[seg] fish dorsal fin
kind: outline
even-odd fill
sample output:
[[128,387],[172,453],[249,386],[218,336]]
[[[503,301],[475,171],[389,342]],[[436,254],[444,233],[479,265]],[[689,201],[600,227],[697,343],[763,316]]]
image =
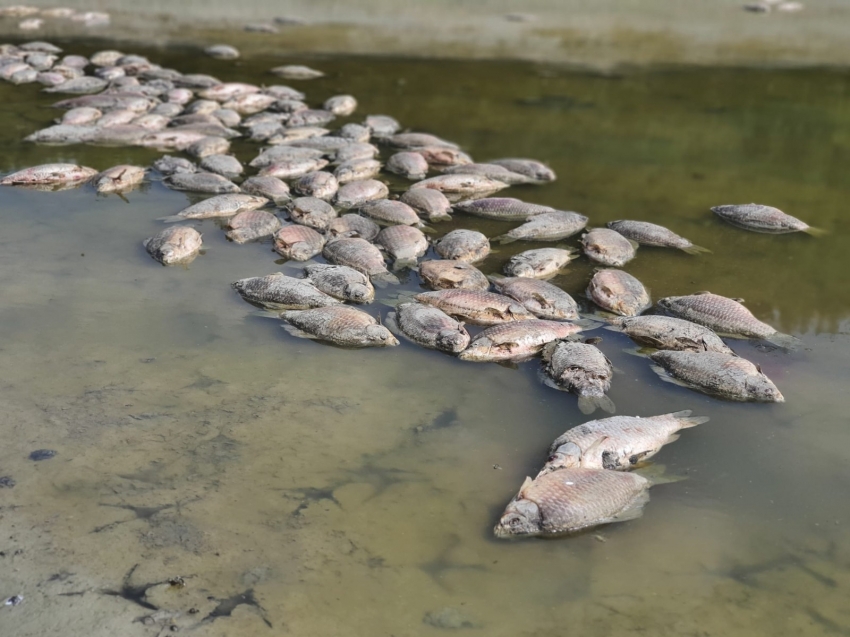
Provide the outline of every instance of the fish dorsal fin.
[[533,480],[529,477],[527,475],[516,497],[522,497],[527,488],[533,485]]
[[694,295],[704,295],[713,294],[712,292],[708,291],[697,291],[699,292],[695,292]]
[[731,299],[732,300],[742,304],[746,302],[745,301],[743,298],[737,297],[730,297]]

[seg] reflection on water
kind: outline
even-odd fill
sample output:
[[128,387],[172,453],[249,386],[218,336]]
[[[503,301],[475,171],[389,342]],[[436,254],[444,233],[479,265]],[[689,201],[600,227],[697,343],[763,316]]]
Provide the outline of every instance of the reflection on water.
[[[57,193],[2,189],[0,355],[0,473],[17,483],[0,491],[0,596],[24,595],[23,605],[0,609],[2,635],[45,635],[61,624],[68,635],[148,635],[193,626],[205,635],[427,635],[458,628],[471,635],[653,634],[830,635],[850,632],[845,592],[850,582],[847,493],[850,440],[842,396],[848,379],[850,297],[846,292],[848,122],[848,76],[832,72],[672,71],[604,77],[518,64],[328,59],[307,61],[330,74],[305,86],[313,103],[339,91],[357,95],[363,113],[386,112],[412,127],[459,141],[474,157],[531,156],[549,161],[561,179],[545,187],[512,189],[520,197],[586,213],[596,224],[615,218],[653,219],[714,251],[702,257],[644,247],[628,268],[658,296],[706,289],[744,299],[758,317],[803,336],[805,348],[789,354],[735,341],[738,352],[760,364],[787,397],[787,405],[731,405],[658,381],[644,360],[621,352],[634,344],[620,334],[606,332],[601,346],[618,369],[610,394],[620,413],[646,415],[688,409],[712,419],[658,454],[668,474],[687,479],[655,487],[643,519],[563,541],[498,542],[491,536],[492,523],[526,476],[537,468],[551,439],[583,420],[572,396],[541,386],[534,362],[510,367],[466,364],[407,343],[389,350],[345,351],[290,337],[275,320],[259,317],[228,288],[233,280],[277,270],[269,244],[230,245],[214,222],[200,223],[208,251],[187,268],[163,268],[146,256],[140,242],[192,199],[154,183],[125,197],[97,197],[87,188]],[[64,158],[102,168],[121,162],[149,163],[156,155],[145,150],[31,147],[18,140],[56,115],[33,86],[0,86],[4,170]],[[706,212],[711,205],[752,200],[774,204],[829,232],[826,237],[757,235],[726,226]],[[190,58],[177,51],[152,51],[149,55],[166,66],[261,82],[271,59],[233,64]],[[585,288],[592,266],[581,259],[553,281],[578,296]],[[470,226],[494,237],[511,226],[460,216],[437,231]],[[501,247],[483,266],[490,273],[527,243]],[[34,449],[54,449],[56,457],[36,463],[27,458]],[[254,149],[243,143],[236,151],[246,161]]]

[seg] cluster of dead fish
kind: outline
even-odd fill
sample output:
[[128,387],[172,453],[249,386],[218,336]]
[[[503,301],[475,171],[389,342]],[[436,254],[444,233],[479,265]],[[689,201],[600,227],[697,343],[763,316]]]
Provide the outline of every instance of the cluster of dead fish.
[[[154,162],[151,170],[170,188],[212,195],[161,221],[226,220],[227,238],[237,243],[268,239],[283,258],[301,263],[322,256],[327,263],[306,263],[299,277],[276,273],[239,280],[232,286],[248,302],[278,313],[290,333],[346,347],[395,346],[399,336],[466,361],[512,363],[542,356],[541,377],[549,386],[576,394],[581,412],[614,411],[608,392],[615,369],[593,339],[579,339],[579,333],[601,323],[580,318],[577,302],[565,291],[547,281],[580,255],[577,249],[561,247],[530,248],[511,257],[501,276],[487,276],[474,266],[491,254],[491,240],[479,231],[459,228],[430,240],[431,225],[461,214],[514,223],[497,241],[559,242],[581,232],[581,253],[601,266],[589,281],[586,295],[599,309],[596,314],[646,348],[661,378],[725,400],[783,402],[782,394],[758,366],[736,355],[720,337],[763,339],[787,347],[794,341],[756,318],[739,301],[709,293],[663,298],[654,305],[641,281],[619,269],[635,257],[639,245],[678,249],[690,254],[708,252],[666,228],[644,221],[621,220],[587,230],[587,216],[494,194],[515,184],[543,184],[556,179],[553,171],[537,160],[508,158],[478,164],[455,144],[428,133],[407,132],[389,115],[371,115],[333,130],[325,127],[338,117],[350,117],[358,107],[355,97],[340,94],[311,109],[303,93],[286,85],[257,86],[162,68],[144,57],[105,50],[88,57],[65,55],[51,43],[33,42],[18,46],[0,45],[0,78],[15,82],[42,82],[48,92],[81,94],[54,105],[67,110],[57,123],[26,138],[36,143],[136,145],[185,153],[190,158],[167,155]],[[636,474],[613,473],[653,454],[677,429],[697,422],[675,414],[651,419],[609,419],[581,426],[618,424],[625,430],[581,443],[580,464],[547,469],[522,488],[496,532],[501,535],[539,533],[564,532],[629,516],[648,487]],[[89,183],[100,193],[127,192],[152,173],[147,167],[121,165],[102,171],[70,164],[48,164],[5,175],[0,183],[57,190]],[[718,206],[712,210],[727,222],[759,233],[817,232],[801,221],[767,205]],[[187,264],[197,257],[203,245],[201,234],[188,223],[169,225],[143,243],[149,254],[163,265]],[[394,272],[405,268],[416,271],[427,290],[399,303],[383,324],[356,306],[374,302],[377,288],[399,282]],[[227,151],[236,136],[264,145],[247,166],[258,173],[246,178],[244,165]],[[641,449],[625,443],[636,421],[661,424]],[[277,77],[308,80],[322,73],[302,66],[282,66],[270,71]],[[395,196],[379,176],[382,170],[414,182]],[[438,258],[421,260],[431,248]]]
[[110,17],[108,13],[97,11],[80,11],[66,7],[60,7],[44,8],[26,5],[13,5],[5,7],[0,7],[0,18],[25,18],[17,24],[19,29],[23,31],[33,31],[41,29],[45,24],[45,20],[68,20],[89,27],[109,25]]

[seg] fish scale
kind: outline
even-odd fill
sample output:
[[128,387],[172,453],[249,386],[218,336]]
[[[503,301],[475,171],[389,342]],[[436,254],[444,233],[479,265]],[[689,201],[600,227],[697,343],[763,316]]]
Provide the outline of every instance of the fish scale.
[[636,316],[651,306],[651,301],[649,293],[640,281],[633,276],[620,270],[612,269],[604,269],[595,273],[588,286],[586,293],[588,297],[605,310],[624,316]]
[[272,213],[261,210],[243,211],[231,218],[228,223],[229,230],[225,236],[237,243],[243,243],[273,235],[281,226],[280,220]]
[[617,331],[621,331],[640,344],[664,350],[714,351],[731,354],[732,350],[727,346],[717,334],[708,328],[686,320],[660,315],[646,315],[642,316],[619,318],[614,320],[613,325],[608,328]]
[[615,220],[607,223],[608,228],[612,229],[625,237],[643,245],[677,248],[691,254],[697,254],[709,251],[704,248],[695,245],[687,239],[662,226],[649,222],[625,220]]
[[573,323],[533,319],[504,323],[487,328],[473,337],[469,345],[459,356],[460,360],[480,362],[492,362],[528,359],[538,354],[546,344],[560,338],[565,338],[582,331],[583,327]]
[[490,282],[482,272],[468,263],[456,260],[429,260],[419,264],[418,271],[424,283],[433,289],[468,289],[486,291],[490,286]]
[[294,336],[313,338],[348,347],[393,346],[400,343],[384,326],[379,325],[374,318],[362,311],[343,305],[332,306],[300,311],[283,311],[280,317],[297,329],[289,330]]
[[388,319],[396,324],[401,332],[415,342],[425,347],[453,353],[462,352],[470,342],[470,336],[464,328],[462,323],[454,319],[438,308],[420,303],[405,303],[398,306],[395,313],[390,314]]
[[509,277],[507,278],[493,278],[493,284],[497,291],[516,300],[532,313],[539,318],[553,320],[566,320],[578,318],[578,306],[572,297],[566,292],[548,282],[522,277]]
[[289,277],[278,272],[267,276],[246,278],[235,282],[231,285],[246,301],[262,305],[271,309],[309,309],[340,304],[340,301],[322,292],[308,280]]
[[501,295],[483,291],[460,289],[450,289],[418,294],[414,298],[418,301],[435,306],[448,314],[477,325],[494,325],[505,322],[530,319],[535,318],[526,309],[508,297]]

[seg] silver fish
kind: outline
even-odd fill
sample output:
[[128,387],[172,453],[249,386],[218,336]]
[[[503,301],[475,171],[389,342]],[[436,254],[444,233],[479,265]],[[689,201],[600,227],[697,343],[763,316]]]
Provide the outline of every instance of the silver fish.
[[164,175],[170,175],[176,173],[194,173],[198,171],[198,167],[193,162],[181,157],[175,157],[166,155],[154,161],[153,168]]
[[330,112],[336,116],[345,117],[349,116],[354,113],[357,107],[357,99],[350,95],[337,95],[329,98],[323,103],[323,109]]
[[242,95],[227,101],[222,104],[222,108],[232,110],[241,115],[251,115],[262,112],[277,101],[277,97],[259,93],[254,93],[246,95]]
[[386,115],[370,115],[365,118],[364,125],[370,129],[375,137],[386,138],[395,134],[401,127],[398,121],[391,117]]
[[341,137],[352,140],[352,141],[362,143],[368,142],[371,137],[371,130],[367,127],[363,125],[353,123],[349,123],[342,126],[335,134]]
[[657,454],[663,446],[678,439],[680,429],[693,427],[708,421],[709,417],[691,417],[691,410],[686,410],[652,417],[617,416],[588,422],[570,429],[555,440],[550,447],[547,461],[539,475],[576,467],[622,471],[630,470]]
[[771,326],[758,320],[740,301],[707,292],[678,297],[667,297],[659,300],[657,304],[666,314],[700,324],[713,330],[719,334],[739,338],[763,339],[785,348],[795,348],[798,344],[798,340],[791,336],[780,333]]
[[374,318],[360,310],[343,305],[334,306],[301,311],[285,311],[281,313],[281,318],[291,324],[292,328],[287,327],[287,331],[296,336],[326,341],[342,347],[377,347],[396,346],[400,342],[383,326],[378,324]]
[[146,170],[142,167],[129,165],[118,165],[104,171],[92,178],[92,183],[98,193],[126,192],[136,187],[144,178]]
[[415,211],[407,205],[400,201],[384,199],[380,199],[375,201],[370,201],[360,206],[359,211],[382,225],[401,225],[422,226],[421,222]]
[[734,353],[715,332],[708,328],[686,320],[660,315],[645,315],[631,317],[617,318],[606,329],[622,332],[641,345],[661,350],[692,351],[698,352],[711,351],[730,354]]
[[415,264],[416,260],[427,252],[429,246],[427,238],[420,230],[411,226],[401,225],[385,227],[374,240],[375,244],[384,249],[395,262],[394,268],[398,269],[403,265]]
[[333,240],[326,244],[323,251],[323,255],[329,262],[339,265],[345,265],[363,273],[373,280],[383,280],[393,282],[397,282],[396,278],[388,272],[382,253],[376,247],[364,239],[356,237],[350,237]]
[[214,155],[221,155],[227,152],[230,147],[230,142],[224,138],[216,136],[204,136],[191,144],[185,149],[187,153],[198,159],[202,159]]
[[486,276],[479,270],[470,264],[465,262],[454,260],[430,260],[419,263],[418,272],[424,283],[434,290],[447,289],[464,289],[485,291],[489,289],[489,282]]
[[546,344],[561,338],[567,337],[582,331],[583,327],[574,323],[533,319],[500,324],[487,328],[473,337],[468,347],[458,355],[461,360],[479,362],[519,361],[530,359],[540,353]]
[[311,196],[326,200],[331,200],[336,194],[339,188],[339,184],[333,174],[321,171],[314,171],[306,174],[297,179],[292,186],[292,190],[297,194],[304,196]]
[[662,226],[650,222],[626,220],[608,221],[607,226],[625,237],[642,245],[661,247],[669,247],[679,249],[689,254],[700,254],[710,251],[697,245]]
[[203,99],[221,102],[231,100],[243,95],[260,92],[260,88],[254,85],[237,82],[231,82],[227,83],[223,83],[197,91],[198,96]]
[[92,123],[104,114],[98,109],[87,107],[78,107],[67,111],[58,122],[59,124],[74,125],[82,125]]
[[386,164],[386,170],[412,180],[420,180],[425,178],[429,169],[429,165],[422,155],[416,152],[404,151],[396,153],[389,157]]
[[468,289],[444,289],[439,291],[420,293],[413,298],[417,301],[434,306],[448,314],[472,324],[489,326],[507,322],[525,320],[534,318],[527,310],[508,297],[488,292]]
[[535,279],[522,277],[514,278],[494,278],[492,280],[494,286],[498,292],[516,300],[538,318],[552,320],[571,320],[579,318],[577,305],[573,298],[566,292],[547,282]]
[[334,171],[334,175],[340,184],[344,184],[358,180],[364,180],[373,178],[380,172],[381,166],[380,162],[376,160],[368,158],[360,158],[347,161],[340,164]]
[[270,309],[289,310],[302,310],[339,305],[340,301],[322,292],[306,279],[300,279],[286,276],[281,273],[275,273],[265,276],[242,279],[233,283],[232,287],[247,301]]
[[762,373],[759,367],[747,360],[735,355],[715,352],[667,351],[659,351],[650,355],[651,359],[657,363],[653,368],[662,379],[726,400],[761,402],[785,402],[784,398],[772,381]]
[[596,304],[606,310],[622,316],[636,316],[651,306],[651,301],[649,293],[639,280],[633,276],[620,270],[610,269],[603,269],[596,272],[590,282],[586,292],[587,296]]
[[244,168],[240,162],[234,157],[230,155],[216,154],[205,156],[200,162],[200,168],[209,172],[221,175],[229,179],[237,178],[244,172]]
[[68,80],[62,84],[44,89],[44,92],[51,93],[88,94],[100,92],[108,86],[108,82],[102,79],[95,77],[87,76]]
[[342,237],[358,237],[370,242],[380,233],[380,228],[376,223],[369,219],[353,213],[349,213],[341,216],[328,223],[327,230],[329,237],[337,238]]
[[402,133],[393,135],[386,140],[386,143],[397,148],[410,149],[426,147],[440,147],[457,149],[459,145],[447,141],[433,135],[424,133]]
[[303,109],[293,113],[287,122],[288,128],[295,128],[305,126],[323,126],[329,123],[335,119],[333,113],[320,109]]
[[322,252],[326,239],[314,229],[304,226],[294,224],[281,227],[274,235],[274,250],[286,258],[298,261],[306,261]]
[[557,471],[540,476],[534,480],[527,478],[517,495],[511,501],[494,529],[497,538],[507,538],[562,535],[576,532],[603,524],[626,521],[637,518],[648,500],[649,481],[637,474],[594,469],[574,468]]
[[541,213],[531,217],[522,225],[497,238],[502,243],[507,243],[518,240],[543,241],[557,241],[573,235],[584,229],[588,221],[587,217],[571,211],[555,211]]
[[277,160],[270,164],[266,164],[260,171],[259,176],[269,176],[281,179],[295,179],[321,169],[329,164],[326,159],[314,157],[303,157],[299,158],[294,157]]
[[495,192],[508,187],[507,184],[478,175],[439,175],[414,183],[410,189],[427,188],[438,190],[444,194],[451,200],[466,196],[481,195]]
[[171,226],[144,241],[143,246],[153,258],[164,265],[187,264],[196,258],[202,246],[202,236],[195,229],[187,226]]
[[524,202],[518,199],[503,197],[495,198],[486,198],[458,203],[453,206],[455,210],[486,218],[510,221],[515,220],[525,220],[533,215],[555,211],[552,207]]
[[238,59],[240,56],[238,49],[229,45],[220,44],[206,47],[203,52],[209,56],[217,59],[228,60]]
[[322,292],[340,300],[358,303],[371,303],[375,296],[375,289],[367,276],[361,272],[347,266],[322,264],[308,264],[305,268],[305,273],[312,283]]
[[227,225],[229,229],[226,235],[228,239],[240,244],[272,236],[282,225],[278,217],[269,212],[261,210],[248,210],[237,214],[229,219]]
[[86,125],[74,125],[59,124],[36,131],[24,138],[25,141],[39,144],[60,145],[80,144],[88,142],[92,140],[98,132],[97,127]]
[[291,79],[302,80],[319,78],[325,75],[323,72],[301,65],[285,65],[271,69],[271,73],[285,79]]
[[457,321],[442,311],[435,307],[418,303],[403,303],[397,307],[396,311],[387,316],[387,324],[395,328],[416,343],[428,348],[456,354],[464,350],[469,343],[470,338],[462,323]]
[[591,259],[605,265],[619,267],[636,257],[636,245],[615,231],[605,228],[594,228],[582,236],[581,241],[585,255]]
[[716,206],[711,209],[715,214],[731,224],[741,228],[757,232],[773,234],[781,234],[795,232],[804,232],[818,236],[824,232],[812,227],[800,220],[773,207],[752,203],[750,204]]
[[516,277],[539,278],[543,279],[550,278],[556,274],[575,258],[576,254],[574,249],[542,248],[523,252],[513,256],[504,266],[504,272],[509,276]]
[[546,182],[550,182],[556,180],[556,175],[552,169],[538,161],[529,159],[510,158],[493,160],[489,163],[498,165],[504,167],[513,172],[521,174],[537,181]]
[[390,192],[384,183],[374,179],[366,179],[364,180],[358,180],[343,184],[339,189],[336,194],[334,202],[338,207],[345,209],[360,207],[368,202],[385,199]]
[[337,212],[330,204],[323,200],[313,197],[301,197],[292,200],[288,207],[288,210],[291,218],[295,223],[313,228],[320,231],[324,231],[327,227],[329,223],[337,217]]
[[578,406],[582,413],[589,414],[598,408],[613,414],[615,410],[614,403],[605,395],[610,387],[613,373],[613,366],[606,356],[593,345],[572,341],[561,341],[548,344],[543,350],[544,364],[544,382],[553,387],[576,394],[578,398]]
[[34,166],[12,173],[0,179],[0,185],[58,185],[79,183],[90,179],[99,172],[95,169],[74,164],[59,163]]
[[369,143],[362,143],[350,142],[347,144],[336,148],[333,152],[333,160],[338,164],[359,159],[370,159],[376,157],[380,150],[375,146]]
[[[309,159],[315,160],[322,157],[322,151],[310,148],[299,148],[286,145],[270,147],[262,152],[248,164],[252,167],[262,168],[278,162]],[[324,163],[321,167],[328,164]]]
[[473,164],[472,158],[464,152],[459,150],[440,146],[429,146],[414,149],[413,152],[420,154],[429,166],[437,168],[442,168],[455,166]]
[[264,206],[269,203],[267,198],[243,194],[223,194],[203,200],[184,209],[172,217],[164,217],[163,221],[177,221],[189,219],[203,219],[232,216],[244,211],[255,210]]
[[480,175],[511,185],[535,183],[537,181],[524,175],[513,172],[502,166],[484,163],[468,163],[464,164],[453,165],[444,170],[444,174],[475,174]]
[[416,189],[406,191],[399,200],[413,208],[420,217],[425,220],[431,222],[446,220],[450,219],[451,204],[445,196],[441,192],[431,189]]
[[443,259],[461,261],[473,263],[483,260],[490,254],[490,243],[486,236],[479,232],[465,229],[457,229],[448,233],[434,243],[435,250]]

